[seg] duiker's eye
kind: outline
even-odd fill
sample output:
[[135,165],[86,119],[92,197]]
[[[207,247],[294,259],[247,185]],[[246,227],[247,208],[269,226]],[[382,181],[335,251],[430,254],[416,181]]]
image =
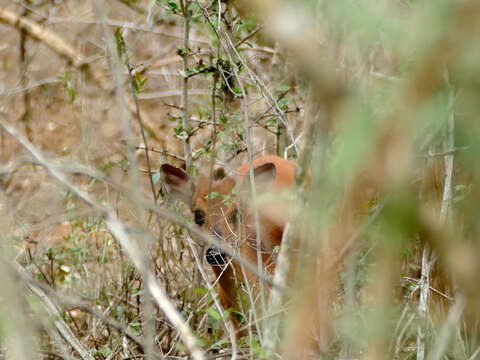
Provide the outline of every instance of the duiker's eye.
[[196,225],[202,226],[205,222],[205,215],[203,211],[199,210],[194,210],[194,221]]
[[235,209],[230,215],[230,221],[232,224],[236,224],[237,222],[237,221],[239,214],[238,209]]

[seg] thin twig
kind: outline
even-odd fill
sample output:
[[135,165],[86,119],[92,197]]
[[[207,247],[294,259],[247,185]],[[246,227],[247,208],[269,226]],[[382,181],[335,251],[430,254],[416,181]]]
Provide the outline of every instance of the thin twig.
[[[25,29],[20,29],[20,42],[19,46],[20,56],[20,64],[21,84],[24,88],[26,86],[28,81],[27,74],[28,65],[27,56],[27,50],[26,46],[27,38],[27,34]],[[24,105],[23,113],[21,119],[25,126],[26,134],[30,141],[32,141],[32,137],[31,124],[29,123],[30,117],[30,96],[29,92],[23,92],[22,96]],[[30,12],[27,8],[23,8],[21,17],[27,17]],[[29,6],[30,1],[26,0],[26,2]]]
[[132,94],[134,101],[137,117],[138,123],[139,121],[140,130],[144,146],[145,153],[149,179],[154,200],[155,204],[157,201],[157,196],[154,183],[152,174],[148,143],[145,132],[145,128],[143,123],[139,105],[138,100],[138,96],[137,91],[134,85],[134,79],[132,74],[133,70],[130,61],[129,57],[127,53],[127,48],[123,36],[122,36],[121,40],[123,44],[122,44],[121,48],[123,52],[123,56],[125,57],[125,65],[127,66],[128,74],[130,82]]
[[[454,301],[455,299],[445,294],[439,290],[431,286],[428,288],[433,292],[441,296],[450,301]],[[402,278],[412,283],[413,284],[418,285],[420,281],[420,280],[415,279],[410,277],[404,276]]]
[[26,92],[27,92],[33,89],[41,86],[60,83],[60,80],[57,78],[45,78],[47,79],[40,80],[29,84],[24,86],[20,86],[12,89],[1,91],[0,92],[0,96],[11,96],[19,93]]
[[[163,150],[152,147],[151,146],[148,150],[151,152],[159,153],[169,157],[171,157],[178,160],[185,161],[185,158],[181,156],[174,154],[166,150]],[[141,150],[145,150],[145,147],[143,146],[136,146],[136,149]]]
[[[430,252],[428,242],[426,242],[424,246],[422,257],[422,263],[421,278],[418,285],[420,289],[420,299],[418,305],[418,312],[422,319],[427,320],[428,305],[430,282],[430,276],[433,263],[430,259]],[[418,326],[417,335],[417,351],[416,355],[417,359],[421,360],[425,360],[426,350],[426,329],[425,323],[421,322]]]
[[183,121],[182,125],[186,135],[183,139],[184,149],[184,154],[187,172],[190,173],[191,169],[191,151],[190,142],[191,128],[189,120],[190,113],[189,112],[189,75],[188,77],[189,65],[190,39],[190,0],[180,0],[181,7],[184,20],[184,38],[183,47],[181,55],[183,59],[182,84],[182,99]]
[[[291,255],[296,238],[299,231],[302,212],[306,202],[306,190],[308,174],[308,169],[310,166],[314,145],[316,141],[316,137],[319,136],[320,122],[318,118],[319,111],[318,104],[314,99],[314,92],[311,88],[309,93],[308,110],[304,124],[303,132],[311,135],[303,138],[302,146],[298,163],[295,168],[295,188],[299,197],[290,210],[288,220],[283,233],[276,267],[274,275],[274,283],[278,284],[281,288],[286,286],[291,264]],[[268,357],[272,357],[275,352],[279,338],[279,329],[280,317],[272,317],[272,318],[265,330],[265,346]],[[269,309],[274,312],[280,307],[283,301],[282,293],[273,289],[270,298]]]
[[458,147],[448,150],[447,150],[440,152],[436,152],[430,151],[424,156],[433,157],[440,157],[455,154],[456,152],[468,150],[471,147],[467,146],[461,146],[463,147]]
[[[130,29],[134,31],[140,31],[177,39],[183,39],[183,34],[166,30],[159,27],[153,27],[146,25],[141,25],[133,23],[134,22],[121,21],[110,19],[105,19],[105,24],[111,27],[118,27]],[[75,18],[69,18],[51,17],[49,19],[49,23],[57,24],[62,23],[70,24],[74,23],[85,24],[100,24],[100,22],[96,20],[81,19]],[[205,44],[210,44],[209,40],[205,38],[205,39],[193,37],[190,41]]]
[[243,38],[236,43],[235,46],[237,48],[245,42],[252,38],[254,36],[260,31],[263,29],[263,26],[259,26],[253,31],[249,34],[248,34]]
[[[446,155],[444,159],[446,176],[445,177],[444,190],[440,215],[441,222],[445,222],[451,213],[450,209],[451,209],[453,197],[453,174],[454,156],[454,152],[451,153]],[[444,145],[444,147],[448,152],[448,149],[455,149],[454,136],[455,119],[453,105],[454,107],[455,95],[455,91],[452,87],[449,94],[448,115],[446,134]]]

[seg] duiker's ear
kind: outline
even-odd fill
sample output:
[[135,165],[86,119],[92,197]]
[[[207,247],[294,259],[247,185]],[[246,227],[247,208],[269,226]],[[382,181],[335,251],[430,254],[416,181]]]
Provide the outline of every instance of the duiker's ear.
[[[276,166],[272,163],[264,163],[254,168],[254,172],[255,186],[257,191],[268,191],[271,187],[275,179],[276,173]],[[249,193],[250,187],[250,178],[247,172],[247,175],[243,182],[243,186]]]
[[273,183],[275,179],[276,173],[276,166],[272,163],[265,163],[254,168],[254,175],[256,187],[259,189],[270,188]]
[[224,179],[226,177],[225,170],[221,167],[215,169],[212,174],[214,180],[216,180],[216,181]]
[[181,201],[185,203],[191,208],[192,203],[193,191],[192,186],[192,182],[188,175],[185,171],[181,169],[168,164],[162,164],[160,169],[160,173],[161,179],[167,190],[170,196],[175,200]]

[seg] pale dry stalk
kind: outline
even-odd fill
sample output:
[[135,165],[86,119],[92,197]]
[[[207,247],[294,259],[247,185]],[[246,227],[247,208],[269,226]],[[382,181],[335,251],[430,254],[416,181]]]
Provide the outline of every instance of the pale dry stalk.
[[182,74],[182,110],[183,114],[182,119],[183,123],[182,124],[184,131],[183,137],[184,153],[186,167],[186,171],[190,173],[192,164],[191,161],[191,153],[190,138],[191,130],[189,104],[189,78],[188,73],[189,69],[190,35],[190,23],[191,21],[189,12],[190,0],[180,0],[181,7],[184,20],[183,35],[182,63],[183,67]]
[[273,279],[275,285],[270,294],[268,309],[271,316],[267,322],[265,328],[264,344],[267,357],[271,357],[275,353],[280,339],[279,334],[281,315],[279,312],[283,302],[284,291],[278,289],[288,289],[287,283],[290,273],[295,271],[293,257],[298,249],[294,249],[295,245],[299,245],[297,239],[300,234],[302,218],[305,214],[306,198],[310,165],[315,143],[318,137],[321,137],[321,121],[318,115],[319,112],[318,103],[315,98],[315,91],[310,89],[306,107],[307,108],[303,131],[304,134],[310,134],[310,136],[304,136],[295,171],[295,183],[294,188],[298,196],[289,214],[289,219],[284,229],[276,267]]

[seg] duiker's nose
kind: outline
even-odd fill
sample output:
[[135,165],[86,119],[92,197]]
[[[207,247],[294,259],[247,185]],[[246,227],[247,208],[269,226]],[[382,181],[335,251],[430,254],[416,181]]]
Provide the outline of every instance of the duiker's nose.
[[221,266],[226,264],[228,259],[228,256],[217,248],[213,247],[207,249],[206,254],[206,259],[209,264],[215,266]]

